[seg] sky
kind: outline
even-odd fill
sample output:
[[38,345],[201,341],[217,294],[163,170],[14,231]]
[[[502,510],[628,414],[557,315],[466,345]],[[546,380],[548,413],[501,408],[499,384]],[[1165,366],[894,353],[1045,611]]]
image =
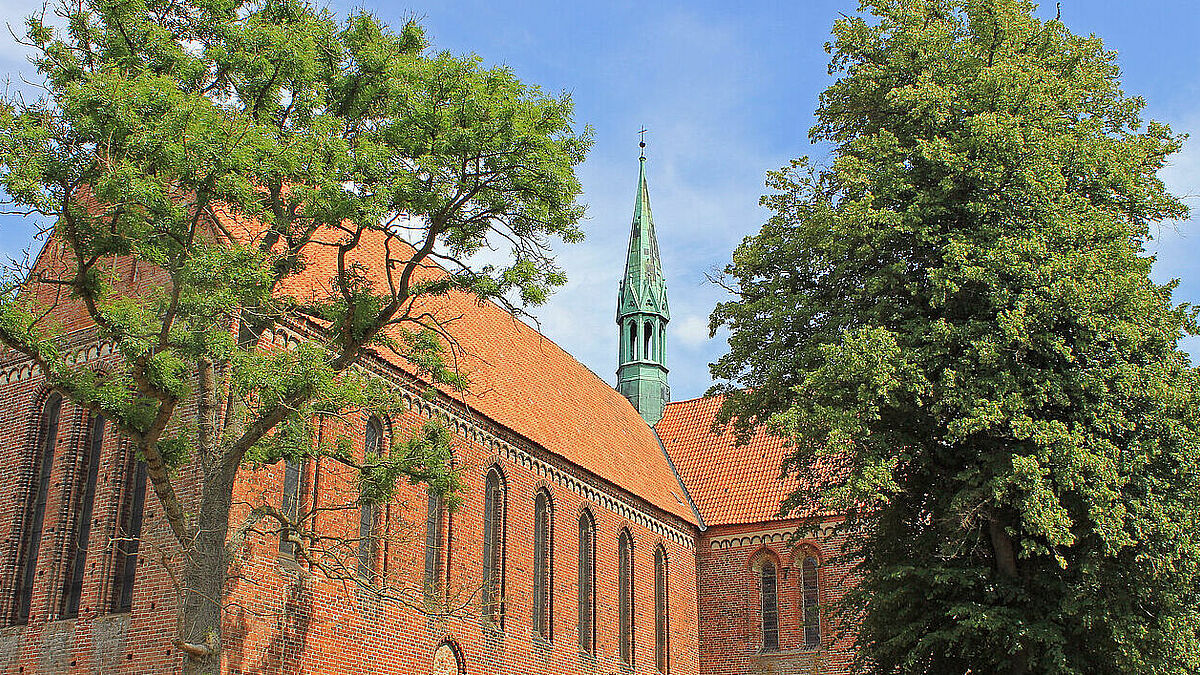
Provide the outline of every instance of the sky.
[[[479,54],[486,64],[507,65],[524,81],[573,96],[577,123],[593,127],[596,146],[578,170],[588,208],[584,243],[555,247],[570,280],[547,304],[533,310],[541,330],[610,384],[615,380],[617,333],[615,305],[632,214],[638,166],[638,129],[647,127],[648,182],[671,308],[666,357],[675,401],[702,395],[711,383],[707,366],[728,349],[722,335],[708,339],[708,317],[715,304],[730,297],[705,276],[724,267],[737,243],[758,230],[769,214],[757,205],[766,172],[805,154],[819,161],[827,151],[807,141],[819,93],[831,83],[824,47],[835,17],[857,12],[858,0],[638,2],[497,2],[493,0],[415,1],[364,5],[395,26],[412,16],[424,25],[435,49]],[[1200,304],[1200,95],[1200,13],[1190,0],[1063,0],[1061,18],[1077,34],[1097,33],[1119,56],[1125,91],[1147,99],[1146,118],[1160,120],[1193,137],[1160,175],[1198,213],[1191,221],[1165,224],[1149,247],[1157,256],[1155,280],[1181,279],[1174,300]],[[0,215],[0,256],[14,255],[30,245],[37,223]],[[33,76],[22,49],[0,33],[0,74]],[[42,0],[2,0],[0,20],[20,29],[21,17],[42,6]],[[335,1],[328,6],[341,15],[364,4]],[[1200,339],[1190,337],[1183,346],[1200,357]],[[1056,9],[1048,2],[1038,13],[1048,19]]]

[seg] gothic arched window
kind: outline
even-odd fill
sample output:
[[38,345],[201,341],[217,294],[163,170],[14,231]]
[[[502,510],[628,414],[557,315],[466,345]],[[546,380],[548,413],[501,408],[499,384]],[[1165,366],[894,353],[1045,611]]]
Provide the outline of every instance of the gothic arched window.
[[594,653],[595,645],[595,522],[590,512],[586,509],[580,514],[579,523],[578,604],[578,620],[580,648],[585,653]]
[[58,432],[62,401],[57,393],[50,395],[43,405],[39,426],[38,443],[32,454],[32,469],[30,473],[30,485],[25,506],[18,552],[14,584],[15,594],[13,601],[12,622],[17,625],[27,623],[30,610],[52,466]]
[[424,582],[426,598],[430,600],[439,597],[443,574],[444,525],[445,519],[445,502],[443,496],[435,490],[429,490],[427,494],[427,513],[425,551],[425,573]]
[[618,597],[619,619],[619,649],[622,662],[626,664],[633,664],[633,632],[634,628],[633,603],[633,541],[628,529],[622,529],[618,538]]
[[90,415],[87,420],[87,434],[81,451],[72,509],[73,519],[68,541],[67,575],[64,584],[59,614],[61,618],[73,618],[78,615],[93,513],[97,480],[106,420],[101,415]]
[[655,663],[659,673],[668,673],[668,651],[669,643],[667,567],[666,550],[660,545],[655,548],[654,562],[655,585],[654,589],[655,613]]
[[[286,459],[284,465],[283,491],[281,503],[281,512],[289,521],[294,523],[298,516],[299,512],[302,466],[299,460],[291,459]],[[286,555],[294,555],[297,542],[293,541],[291,528],[285,524],[280,529],[279,552]]]
[[629,323],[629,351],[628,360],[632,361],[637,360],[639,357],[637,353],[638,339],[638,325],[635,319]]
[[534,549],[533,572],[534,579],[533,598],[534,603],[533,628],[535,634],[547,640],[552,640],[553,592],[553,506],[549,492],[543,488],[535,495],[534,510]]
[[481,593],[484,617],[503,627],[503,615],[506,507],[505,483],[499,467],[493,467],[488,473],[485,482],[484,526],[483,549],[483,582]]
[[772,560],[766,559],[761,563],[760,580],[762,651],[774,651],[779,648],[778,631],[778,604],[777,581],[777,568]]
[[644,325],[644,359],[655,359],[654,348],[654,324],[650,321],[646,321]]
[[119,496],[119,518],[114,545],[113,570],[110,599],[110,607],[113,612],[131,612],[143,520],[147,474],[146,462],[138,459],[136,451],[131,444],[126,444],[124,475],[124,483]]
[[802,614],[805,644],[805,648],[810,649],[820,648],[821,643],[821,624],[819,608],[818,563],[817,558],[807,555],[802,562],[801,586]]
[[[359,503],[360,511],[358,550],[358,574],[361,579],[368,582],[374,582],[376,576],[375,565],[378,544],[377,527],[377,505],[365,495],[360,495]],[[384,436],[382,422],[373,416],[367,422],[364,432],[364,462],[369,461],[370,456],[382,454]]]

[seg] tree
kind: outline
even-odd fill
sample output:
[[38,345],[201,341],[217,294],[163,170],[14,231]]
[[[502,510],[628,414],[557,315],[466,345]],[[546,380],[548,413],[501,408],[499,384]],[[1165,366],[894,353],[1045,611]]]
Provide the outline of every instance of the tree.
[[[342,21],[302,0],[65,0],[56,6],[57,22],[31,16],[25,38],[44,81],[37,101],[12,96],[0,106],[0,180],[14,209],[46,217],[67,264],[61,268],[14,269],[0,299],[0,340],[34,360],[55,389],[110,421],[135,444],[178,545],[181,586],[179,646],[188,673],[216,671],[220,664],[222,603],[238,538],[264,520],[275,520],[303,554],[316,564],[322,537],[270,503],[254,504],[245,523],[230,523],[234,478],[242,465],[327,454],[350,459],[337,439],[314,442],[314,420],[354,410],[387,414],[391,401],[387,389],[355,370],[367,350],[391,351],[408,360],[430,385],[465,386],[446,354],[455,345],[442,320],[423,311],[422,299],[463,291],[519,311],[566,281],[550,254],[550,239],[580,240],[580,187],[573,171],[590,146],[590,129],[575,130],[570,99],[523,84],[506,68],[484,68],[477,57],[432,52],[416,22],[395,32],[364,11]],[[358,465],[364,501],[385,501],[402,478],[451,494],[457,485],[444,429],[418,429]],[[100,374],[71,365],[61,355],[62,330],[46,297],[81,303],[102,337],[118,345],[120,366]],[[262,336],[282,324],[320,329],[294,350],[268,349]],[[137,291],[109,272],[115,259],[134,261],[153,271]],[[336,273],[315,282],[303,278],[313,256],[336,260]]]
[[1116,58],[1095,36],[1076,37],[1058,20],[1038,20],[1032,3],[1020,0],[865,0],[862,15],[834,22],[830,72],[838,78],[821,96],[811,140],[832,144],[830,165],[816,170],[803,158],[768,176],[770,220],[736,249],[723,281],[737,296],[716,306],[709,327],[730,330],[730,351],[711,366],[726,398],[722,416],[744,432],[761,424],[793,441],[786,473],[801,472],[815,459],[836,460],[840,474],[793,492],[781,513],[814,499],[849,514],[846,525],[861,582],[839,609],[844,621],[857,621],[861,670],[879,673],[1184,673],[1200,668],[1197,520],[1200,492],[1197,372],[1176,342],[1196,330],[1195,311],[1170,299],[1174,283],[1156,284],[1148,277],[1154,259],[1143,248],[1155,223],[1186,218],[1187,210],[1156,175],[1183,140],[1162,123],[1141,121],[1142,100],[1122,92]]

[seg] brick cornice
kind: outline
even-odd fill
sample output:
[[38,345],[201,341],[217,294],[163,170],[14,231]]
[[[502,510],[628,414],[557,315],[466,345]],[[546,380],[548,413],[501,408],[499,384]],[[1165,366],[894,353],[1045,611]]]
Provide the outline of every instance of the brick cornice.
[[711,536],[708,542],[709,550],[725,550],[744,547],[757,547],[765,544],[776,543],[786,543],[806,538],[824,539],[830,537],[834,532],[836,524],[832,522],[826,522],[815,525],[803,525],[738,533],[722,536]]

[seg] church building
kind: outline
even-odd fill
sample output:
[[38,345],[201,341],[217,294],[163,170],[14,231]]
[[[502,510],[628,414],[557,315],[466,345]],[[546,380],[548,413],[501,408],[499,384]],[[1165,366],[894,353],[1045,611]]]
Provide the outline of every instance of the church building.
[[[354,471],[329,457],[242,468],[235,491],[235,510],[258,499],[320,514],[320,527],[380,533],[374,545],[356,548],[358,582],[335,578],[299,556],[280,532],[251,532],[240,547],[224,624],[224,672],[232,674],[528,674],[654,675],[828,674],[848,672],[853,638],[824,611],[848,584],[833,516],[779,515],[779,505],[792,486],[780,479],[783,441],[762,433],[739,445],[730,430],[713,430],[719,399],[671,400],[667,362],[670,313],[642,156],[639,165],[629,244],[616,304],[617,370],[614,388],[546,337],[499,307],[458,293],[434,299],[435,311],[456,317],[452,329],[472,384],[467,392],[436,391],[432,396],[411,365],[382,350],[366,355],[362,369],[397,390],[405,407],[394,419],[344,419],[337,431],[348,432],[358,456],[437,417],[452,429],[455,460],[467,487],[455,509],[419,486],[404,486],[393,501],[346,513],[328,506],[354,496]],[[173,646],[176,601],[171,534],[133,446],[92,415],[50,390],[38,368],[15,351],[0,351],[0,423],[3,427],[0,520],[0,673],[179,673],[182,656]],[[72,362],[100,370],[116,356],[82,309],[67,302],[57,312]],[[297,295],[333,270],[329,252],[314,251],[290,292]],[[313,334],[311,325],[279,325],[265,338],[280,349],[293,348]],[[135,287],[153,285],[153,271],[119,259],[113,269]],[[65,264],[53,237],[36,262],[42,268]],[[210,215],[230,231],[253,226],[216,210]],[[382,250],[366,240],[358,253],[367,268]]]

